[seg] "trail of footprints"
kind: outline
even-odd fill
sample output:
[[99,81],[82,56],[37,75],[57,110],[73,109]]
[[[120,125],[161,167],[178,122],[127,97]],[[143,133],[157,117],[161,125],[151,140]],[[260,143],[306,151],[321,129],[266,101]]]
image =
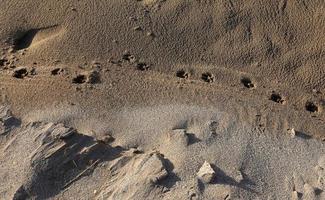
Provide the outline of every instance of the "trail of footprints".
[[[283,105],[287,103],[286,98],[279,93],[275,91],[272,91],[268,99],[273,102],[278,103]],[[305,110],[312,113],[317,113],[321,111],[321,109],[320,105],[312,101],[308,100],[305,104]],[[251,89],[255,89],[257,88],[255,84],[250,78],[246,77],[242,77],[240,81],[242,85],[246,88]],[[201,76],[201,80],[207,83],[212,83],[216,81],[214,74],[213,74],[209,72],[203,72]],[[189,79],[190,77],[190,73],[183,69],[176,71],[176,77],[183,79]],[[320,93],[319,91],[313,90],[314,93]]]
[[[8,57],[2,57],[0,60],[0,71],[8,69],[12,71],[12,77],[19,79],[31,78],[37,74],[35,67],[16,67],[16,62],[19,60],[14,53]],[[83,72],[75,74],[72,78],[71,82],[74,84],[95,84],[101,82],[100,76],[100,72],[101,72],[99,63],[94,63],[97,69]],[[127,51],[122,54],[121,58],[115,61],[111,60],[110,63],[121,66],[123,64],[134,66],[135,69],[141,71],[147,71],[151,69],[151,65],[145,62],[139,60],[133,55]],[[276,91],[272,91],[268,98],[269,100],[283,105],[287,103],[286,98]],[[320,105],[312,101],[308,100],[305,104],[304,109],[311,113],[318,113],[322,110]],[[256,85],[249,77],[245,76],[240,79],[241,84],[248,89],[257,89]],[[201,80],[209,84],[215,82],[216,78],[214,74],[210,72],[205,72],[201,74]],[[63,68],[59,67],[54,67],[50,72],[50,76],[57,76],[70,74]],[[187,80],[191,78],[191,74],[188,70],[181,69],[176,72],[176,77]],[[315,90],[316,93],[319,94],[320,92]]]

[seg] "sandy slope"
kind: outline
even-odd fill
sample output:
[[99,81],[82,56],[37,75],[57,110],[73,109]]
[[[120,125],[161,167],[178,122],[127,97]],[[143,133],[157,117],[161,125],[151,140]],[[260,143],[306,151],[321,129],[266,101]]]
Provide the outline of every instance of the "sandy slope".
[[[116,113],[115,118],[118,123],[111,122],[107,132],[85,132],[84,135],[58,124],[37,122],[23,123],[7,114],[2,118],[5,123],[1,145],[2,151],[1,176],[4,180],[0,186],[2,198],[26,199],[30,198],[45,199],[157,199],[289,199],[296,194],[301,199],[323,199],[324,180],[324,143],[299,132],[293,137],[288,134],[275,134],[239,120],[235,115],[213,109],[183,106],[163,106]],[[216,174],[211,183],[207,184],[197,178],[197,173],[204,161],[210,162]],[[96,125],[101,126],[100,121]]]
[[[324,63],[325,3],[321,0],[240,1],[230,0],[128,0],[92,1],[80,0],[62,1],[0,0],[0,101],[1,105],[0,148],[0,177],[5,181],[0,184],[0,199],[24,199],[28,198],[77,199],[235,199],[289,199],[296,194],[299,199],[324,199],[323,164],[325,129],[324,118]],[[210,162],[217,175],[210,184],[199,181],[196,174],[204,161]],[[76,128],[72,139],[59,139],[54,135],[66,133],[63,126]],[[53,170],[52,166],[65,162],[63,152],[68,152],[67,163]],[[101,141],[106,134],[113,136],[114,141]],[[10,113],[5,108],[10,108],[15,118],[8,121]],[[238,171],[243,174],[243,181],[238,180]],[[293,127],[297,132],[292,138],[290,131]]]

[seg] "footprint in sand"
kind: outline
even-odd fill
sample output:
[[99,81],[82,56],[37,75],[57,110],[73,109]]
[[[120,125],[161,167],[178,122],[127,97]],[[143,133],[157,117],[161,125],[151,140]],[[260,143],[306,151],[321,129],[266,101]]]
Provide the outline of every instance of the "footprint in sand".
[[63,74],[65,70],[61,68],[56,68],[51,71],[51,75],[53,75],[54,76]]
[[86,83],[87,77],[85,75],[79,74],[81,75],[77,75],[77,76],[73,78],[72,83],[79,84],[80,84]]
[[270,97],[269,99],[274,102],[282,104],[285,104],[285,100],[279,93],[273,92]]
[[136,68],[141,71],[146,71],[150,69],[150,66],[148,64],[141,62],[136,64]]
[[184,70],[180,70],[176,72],[176,76],[180,78],[186,79],[189,78],[189,73]]
[[24,67],[19,67],[21,68],[17,68],[16,71],[15,69],[12,76],[15,78],[20,79],[22,79],[28,75],[28,70]]
[[122,60],[132,63],[136,62],[136,57],[128,52],[125,52],[122,56]]
[[215,78],[213,74],[209,72],[205,72],[207,73],[203,73],[201,77],[203,81],[204,80],[206,82],[211,83],[215,81]]
[[88,72],[83,74],[79,74],[75,77],[72,79],[72,83],[77,84],[85,84],[83,83],[95,84],[100,83],[100,75],[98,71],[93,70],[93,71]]
[[251,80],[251,79],[247,77],[243,77],[241,80],[241,83],[247,88],[254,88],[255,86]]
[[308,111],[313,113],[321,111],[320,110],[320,109],[314,102],[308,101],[307,101],[305,105],[305,109]]

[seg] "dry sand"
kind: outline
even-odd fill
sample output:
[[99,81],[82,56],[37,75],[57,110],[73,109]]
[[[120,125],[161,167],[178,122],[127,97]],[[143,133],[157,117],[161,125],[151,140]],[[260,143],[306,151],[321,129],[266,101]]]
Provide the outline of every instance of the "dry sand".
[[135,199],[325,199],[325,125],[324,121],[325,91],[325,0],[276,0],[272,1],[206,0],[98,0],[94,1],[78,0],[64,1],[0,0],[0,179],[0,199],[110,199],[114,200]]

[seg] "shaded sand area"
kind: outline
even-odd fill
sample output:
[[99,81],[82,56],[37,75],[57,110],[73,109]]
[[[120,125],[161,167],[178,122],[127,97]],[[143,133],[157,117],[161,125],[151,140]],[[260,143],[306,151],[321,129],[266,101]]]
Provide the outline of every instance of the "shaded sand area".
[[252,0],[98,0],[94,1],[78,0],[63,1],[17,0],[0,0],[0,179],[0,199],[166,199],[324,199],[325,179],[325,114],[325,70],[324,40],[325,30],[325,4],[323,0],[276,0],[272,1]]

